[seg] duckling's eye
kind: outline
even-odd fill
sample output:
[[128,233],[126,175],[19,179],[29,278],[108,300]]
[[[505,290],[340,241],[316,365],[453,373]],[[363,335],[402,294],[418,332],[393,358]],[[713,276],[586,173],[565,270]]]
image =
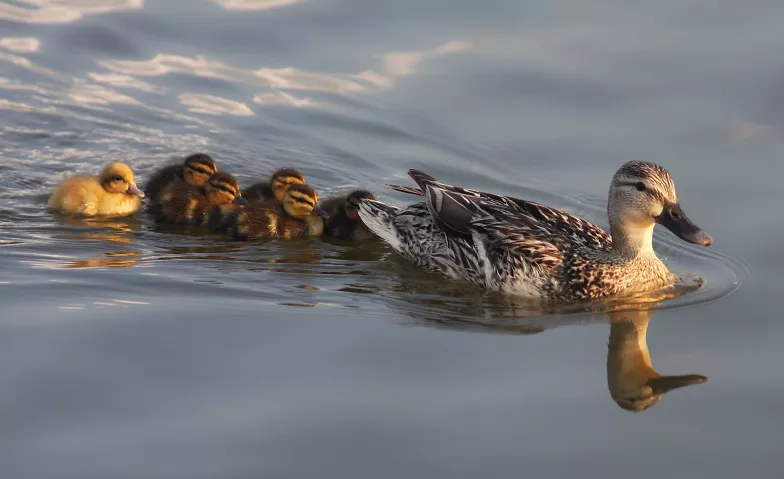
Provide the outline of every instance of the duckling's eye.
[[123,177],[118,175],[115,175],[111,177],[111,181],[115,182],[119,182],[124,181]]
[[216,184],[211,185],[215,188],[230,194],[234,195],[236,194],[234,191],[227,187],[222,185]]
[[642,182],[638,182],[635,184],[635,188],[639,191],[645,191],[646,189],[646,185]]

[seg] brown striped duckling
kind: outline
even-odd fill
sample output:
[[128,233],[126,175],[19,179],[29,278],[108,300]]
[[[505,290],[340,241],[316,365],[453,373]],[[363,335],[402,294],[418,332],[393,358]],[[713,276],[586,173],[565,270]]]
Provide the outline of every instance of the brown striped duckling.
[[251,204],[238,210],[228,218],[224,232],[236,239],[246,240],[253,239],[287,239],[304,236],[316,237],[323,235],[325,214],[318,204],[319,196],[312,187],[302,184],[295,184],[288,187],[284,194],[280,205]]
[[148,202],[155,203],[159,200],[161,192],[166,186],[178,181],[183,181],[195,187],[203,187],[212,175],[218,172],[218,168],[214,160],[208,155],[201,153],[198,153],[187,156],[182,164],[175,164],[164,167],[155,172],[148,181],[144,191],[148,199]]
[[271,202],[271,204],[280,204],[287,188],[292,185],[299,184],[306,184],[305,178],[298,170],[290,168],[281,168],[273,173],[269,181],[264,181],[256,183],[243,190],[242,194],[247,201],[252,203],[261,202]]
[[145,194],[137,188],[132,169],[127,164],[115,162],[106,165],[99,176],[85,175],[79,175],[66,179],[55,188],[49,200],[48,205],[50,209],[61,213],[88,216],[118,217],[132,215],[141,208],[141,199]]
[[176,224],[203,225],[209,217],[212,210],[230,205],[240,205],[245,203],[240,192],[240,186],[234,176],[224,172],[219,172],[212,175],[203,188],[196,187],[184,182],[173,182],[162,189],[160,193],[160,213],[156,218],[158,222]]
[[326,199],[319,204],[329,217],[325,222],[325,228],[324,235],[345,241],[359,241],[369,239],[375,235],[364,225],[359,216],[359,204],[363,199],[375,200],[375,196],[371,192],[363,190],[356,190],[346,195],[335,196]]

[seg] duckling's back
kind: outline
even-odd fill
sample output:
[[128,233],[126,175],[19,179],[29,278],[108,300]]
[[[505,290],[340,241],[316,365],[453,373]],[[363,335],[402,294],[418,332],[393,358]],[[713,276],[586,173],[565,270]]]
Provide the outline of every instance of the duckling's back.
[[194,225],[201,225],[208,217],[211,207],[207,198],[202,188],[192,186],[184,181],[175,181],[165,186],[161,191],[159,199],[153,213],[157,222],[164,223]]
[[254,184],[246,188],[242,192],[242,196],[246,201],[256,203],[266,203],[270,205],[274,205],[279,202],[274,196],[270,181],[263,181]]
[[96,177],[88,175],[78,175],[67,179],[55,188],[49,200],[48,205],[51,210],[67,214],[76,214],[86,216],[125,216],[133,214],[141,208],[141,201],[139,197],[122,193],[111,193],[107,192]]
[[183,165],[179,164],[173,164],[162,168],[154,173],[148,181],[144,191],[145,195],[150,203],[154,203],[158,201],[162,190],[168,185],[178,180],[183,181]]

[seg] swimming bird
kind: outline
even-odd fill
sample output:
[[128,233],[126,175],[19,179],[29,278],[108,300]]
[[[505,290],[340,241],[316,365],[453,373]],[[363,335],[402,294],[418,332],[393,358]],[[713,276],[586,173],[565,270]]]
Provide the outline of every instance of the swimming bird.
[[491,289],[523,296],[562,301],[593,300],[610,296],[651,290],[671,284],[677,279],[657,257],[652,246],[653,227],[659,223],[687,242],[708,246],[713,240],[686,217],[678,201],[673,180],[665,168],[653,163],[633,161],[620,166],[612,180],[608,197],[609,234],[594,224],[562,211],[529,201],[447,185],[418,170],[408,170],[420,189],[389,185],[398,190],[424,196],[425,201],[402,209],[372,200],[362,200],[359,215],[368,228],[387,242],[399,253],[421,267],[458,279],[464,279]]
[[132,215],[141,208],[141,198],[145,194],[137,188],[131,167],[123,163],[115,162],[106,165],[99,176],[85,175],[79,175],[66,179],[55,188],[48,202],[48,206],[52,210],[67,214],[72,214],[84,216],[93,216],[116,217]]
[[182,181],[175,181],[163,188],[160,193],[160,214],[154,219],[161,223],[179,224],[196,226],[206,224],[213,209],[234,204],[244,204],[245,202],[240,193],[241,189],[235,177],[228,173],[218,172],[211,176],[203,188],[197,187]]
[[252,203],[230,215],[227,219],[219,222],[225,224],[224,232],[235,239],[245,240],[254,239],[286,239],[303,236],[321,236],[324,231],[324,219],[325,213],[318,205],[319,196],[313,188],[307,185],[295,184],[287,188],[282,199],[282,204],[275,205]]
[[246,200],[251,203],[258,202],[271,202],[272,205],[278,204],[282,201],[285,190],[291,185],[298,184],[306,184],[305,178],[298,170],[291,168],[281,168],[272,174],[269,181],[264,181],[256,183],[246,188],[242,193]]
[[144,191],[150,204],[157,202],[160,196],[160,192],[168,185],[176,181],[183,181],[191,185],[198,187],[203,187],[214,173],[218,172],[218,168],[214,160],[208,155],[201,153],[197,153],[187,156],[184,160],[182,164],[175,164],[164,167],[158,170],[152,175],[148,181]]
[[375,196],[371,192],[363,190],[356,190],[346,195],[335,196],[324,199],[319,204],[329,217],[325,222],[325,236],[328,236],[345,241],[360,241],[368,239],[374,236],[368,228],[362,222],[359,216],[359,203],[364,199],[374,200]]

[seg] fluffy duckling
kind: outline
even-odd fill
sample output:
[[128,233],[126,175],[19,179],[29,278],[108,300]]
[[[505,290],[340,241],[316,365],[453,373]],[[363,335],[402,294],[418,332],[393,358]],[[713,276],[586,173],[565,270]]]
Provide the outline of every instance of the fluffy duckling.
[[328,215],[328,219],[325,222],[325,236],[329,236],[344,241],[359,241],[369,239],[375,235],[364,225],[359,216],[359,204],[364,199],[375,200],[375,196],[371,192],[363,190],[356,190],[346,195],[337,196],[328,198],[321,202],[320,205]]
[[164,167],[154,173],[149,180],[144,190],[149,202],[156,203],[160,197],[161,192],[164,188],[172,183],[179,181],[183,181],[193,186],[199,187],[203,187],[212,175],[218,172],[217,165],[211,157],[202,153],[198,153],[187,156],[184,160],[183,164],[175,164]]
[[268,238],[273,239],[286,239],[303,236],[321,236],[324,231],[324,212],[318,205],[318,194],[310,186],[302,184],[294,184],[287,188],[282,199],[282,204],[278,205],[251,204],[237,211],[229,217],[226,223],[225,232],[234,238],[243,240]]
[[212,175],[203,188],[196,187],[184,182],[173,182],[162,189],[160,193],[160,213],[155,219],[160,222],[175,224],[202,225],[208,220],[212,209],[245,203],[240,192],[240,187],[236,179],[228,173],[219,172]]
[[141,198],[145,196],[137,187],[132,169],[124,163],[115,162],[106,165],[99,176],[85,175],[78,175],[65,180],[55,188],[49,200],[48,205],[51,210],[67,214],[75,214],[85,216],[95,216],[116,217],[132,215],[141,208]]
[[298,170],[290,168],[283,168],[274,172],[269,181],[259,182],[252,185],[245,189],[242,193],[244,198],[249,202],[269,202],[273,205],[281,203],[285,192],[288,187],[295,184],[306,184],[305,178]]

